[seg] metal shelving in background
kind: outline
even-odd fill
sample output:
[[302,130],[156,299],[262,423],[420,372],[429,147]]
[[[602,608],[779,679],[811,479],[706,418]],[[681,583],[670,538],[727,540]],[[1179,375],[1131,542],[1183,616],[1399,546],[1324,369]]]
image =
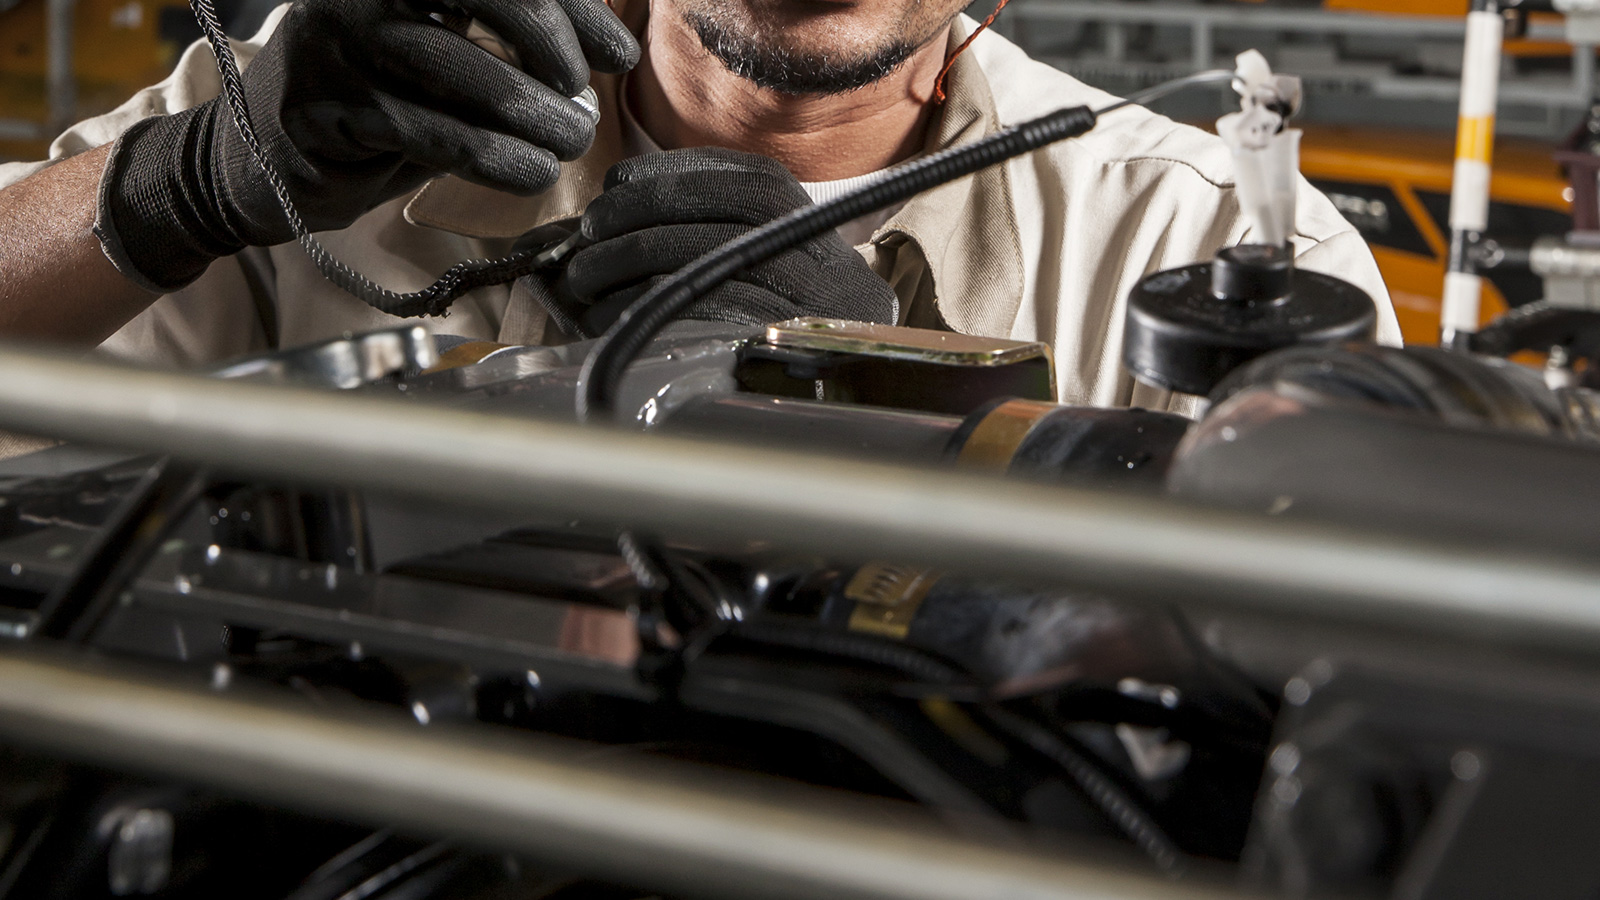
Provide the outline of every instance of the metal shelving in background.
[[46,76],[47,112],[45,121],[11,116],[0,119],[0,140],[28,141],[49,140],[77,119],[78,84],[74,66],[74,20],[78,0],[46,0],[46,43],[47,53]]
[[[1465,17],[1385,14],[1239,3],[1111,2],[1107,0],[1013,0],[996,25],[1033,55],[1095,86],[1122,93],[1225,62],[1242,49],[1261,48],[1276,69],[1301,76],[1305,82],[1307,120],[1381,126],[1453,128],[1459,92]],[[1565,135],[1588,111],[1595,97],[1595,47],[1576,43],[1558,54],[1551,48],[1523,57],[1508,55],[1501,80],[1499,132],[1553,140]],[[1184,119],[1215,118],[1223,100],[1174,100],[1160,110]],[[1562,22],[1530,21],[1525,39],[1558,44],[1567,41]]]
[[[1265,50],[1276,69],[1300,74],[1306,83],[1309,120],[1448,128],[1453,125],[1465,22],[1460,17],[1376,14],[1315,8],[1271,7],[1253,4],[1215,4],[1097,0],[1014,0],[995,27],[1045,61],[1091,84],[1122,93],[1215,65],[1249,46]],[[1552,139],[1565,134],[1587,113],[1595,97],[1595,47],[1578,43],[1561,57],[1509,57],[1501,82],[1500,133]],[[46,140],[78,118],[78,86],[74,68],[74,19],[79,0],[46,0],[46,119],[0,117],[0,140]],[[1221,101],[1179,99],[1161,110],[1187,119],[1216,116]],[[1531,21],[1526,39],[1561,43],[1565,38],[1560,22]]]

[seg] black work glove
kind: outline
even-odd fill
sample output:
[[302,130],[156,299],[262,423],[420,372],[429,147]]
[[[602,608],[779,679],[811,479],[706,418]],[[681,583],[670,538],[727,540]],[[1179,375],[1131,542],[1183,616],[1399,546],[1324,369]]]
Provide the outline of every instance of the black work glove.
[[[627,306],[663,278],[712,249],[771,220],[811,203],[808,194],[784,167],[768,157],[715,148],[695,148],[636,157],[617,164],[607,174],[604,193],[588,206],[580,223],[585,238],[596,242],[573,256],[557,288],[557,296],[578,306],[578,321],[589,334],[602,334]],[[820,316],[893,325],[899,304],[893,291],[836,232],[831,231],[743,272],[709,292],[684,313],[684,318],[761,325],[801,316]]]
[[[594,140],[591,114],[572,100],[589,81],[590,68],[618,73],[637,63],[640,47],[602,0],[450,0],[451,8],[421,0],[297,0],[243,76],[249,112],[263,150],[282,175],[292,199],[311,231],[345,227],[365,212],[443,172],[523,196],[549,188],[559,176],[559,160],[577,159]],[[117,268],[148,288],[170,291],[197,278],[212,260],[250,246],[268,246],[294,239],[281,205],[235,127],[222,97],[184,112],[141,121],[117,141],[102,180],[96,231]],[[428,14],[432,11],[461,28],[469,15],[493,30],[516,52],[520,68],[502,61]]]

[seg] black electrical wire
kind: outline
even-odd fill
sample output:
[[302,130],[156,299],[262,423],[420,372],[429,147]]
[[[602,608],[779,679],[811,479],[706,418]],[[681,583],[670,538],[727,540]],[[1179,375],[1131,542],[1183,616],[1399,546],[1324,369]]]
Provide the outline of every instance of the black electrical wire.
[[754,266],[842,224],[908,199],[916,194],[1050,144],[1089,132],[1100,116],[1128,105],[1146,102],[1189,87],[1233,80],[1232,70],[1209,70],[1166,82],[1095,111],[1085,106],[1062,109],[1001,131],[973,143],[952,148],[894,167],[879,179],[828,202],[802,208],[751,231],[703,255],[644,294],[625,311],[594,347],[582,366],[576,398],[578,419],[585,422],[592,413],[611,411],[623,372],[667,323],[705,293],[746,268]]
[[897,670],[925,684],[938,685],[959,685],[972,680],[959,667],[927,651],[875,637],[797,622],[784,624],[745,621],[720,623],[716,635],[759,645],[810,653]]
[[[1080,135],[1092,128],[1100,115],[1195,86],[1231,81],[1235,74],[1229,70],[1208,70],[1166,82],[1108,105],[1097,112],[1085,106],[1061,110],[1005,130],[974,143],[950,149],[895,167],[879,180],[826,203],[805,207],[749,232],[705,254],[633,302],[585,359],[576,393],[577,416],[585,422],[591,411],[609,411],[623,372],[658,332],[695,299],[746,267],[765,261],[825,231],[934,187],[1062,139]],[[933,684],[960,680],[960,671],[904,651],[890,652],[877,642],[725,622],[721,628],[743,639],[844,656],[898,668]],[[643,587],[656,582],[659,576],[645,561],[642,545],[634,535],[623,531],[618,544]]]
[[1060,110],[1000,132],[976,142],[940,152],[893,168],[882,178],[828,202],[801,208],[714,249],[665,279],[634,302],[601,338],[582,366],[576,398],[578,419],[585,422],[592,413],[611,410],[623,371],[668,322],[704,294],[741,271],[859,217],[910,198],[916,194],[1054,142],[1085,133],[1095,124],[1096,114],[1086,106]]
[[[364,900],[397,894],[413,896],[406,886],[417,878],[426,878],[425,872],[437,870],[441,861],[456,851],[449,843],[434,842],[412,846],[412,842],[395,838],[391,832],[384,830],[371,835],[319,867],[285,900]],[[417,896],[428,895],[418,891]]]
[[[760,262],[841,224],[939,185],[1054,142],[1079,135],[1093,127],[1099,115],[1196,85],[1233,79],[1232,71],[1212,70],[1167,82],[1096,111],[1081,107],[1057,111],[975,142],[899,166],[879,181],[825,204],[805,208],[745,235],[702,257],[636,301],[605,335],[585,363],[577,401],[579,420],[586,419],[589,409],[608,409],[623,370],[670,319],[704,293],[741,269]],[[269,183],[297,240],[324,278],[384,313],[401,317],[444,315],[456,299],[475,288],[510,282],[561,262],[575,247],[578,233],[558,243],[521,250],[497,259],[466,260],[454,265],[429,286],[407,294],[384,288],[337,259],[308,231],[276,167],[263,153],[251,122],[238,64],[211,0],[190,0],[191,9],[216,59],[222,83],[222,94],[236,128]]]
[[215,56],[222,83],[222,95],[242,139],[263,172],[289,222],[292,233],[322,275],[332,283],[384,313],[400,317],[444,315],[457,298],[476,288],[509,282],[559,262],[574,244],[575,236],[552,246],[533,247],[496,259],[465,260],[454,265],[428,287],[405,294],[382,287],[336,258],[308,231],[276,167],[263,152],[250,120],[239,67],[211,0],[190,0],[191,9]]
[[1113,779],[1081,753],[1043,727],[1021,716],[999,707],[985,709],[985,716],[1004,731],[1061,767],[1106,817],[1166,873],[1173,876],[1181,874],[1185,866],[1185,856],[1150,814]]
[[711,621],[714,599],[705,593],[663,547],[640,538],[637,534],[625,531],[618,536],[619,553],[639,584],[642,594],[665,598],[675,587],[684,591],[695,608],[691,616],[666,610],[668,621],[686,637],[685,656],[697,657],[709,643],[725,639],[819,655],[896,670],[926,684],[949,685],[967,683],[971,678],[958,666],[921,649],[869,636],[820,627],[808,622]]

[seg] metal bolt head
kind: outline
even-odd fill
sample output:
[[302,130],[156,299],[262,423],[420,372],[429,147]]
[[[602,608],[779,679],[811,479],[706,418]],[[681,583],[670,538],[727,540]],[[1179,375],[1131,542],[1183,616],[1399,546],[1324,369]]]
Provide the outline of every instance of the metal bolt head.
[[121,808],[110,813],[102,826],[112,834],[108,854],[108,889],[113,896],[147,895],[159,892],[166,886],[171,873],[173,840],[175,827],[173,816],[166,809],[135,809]]

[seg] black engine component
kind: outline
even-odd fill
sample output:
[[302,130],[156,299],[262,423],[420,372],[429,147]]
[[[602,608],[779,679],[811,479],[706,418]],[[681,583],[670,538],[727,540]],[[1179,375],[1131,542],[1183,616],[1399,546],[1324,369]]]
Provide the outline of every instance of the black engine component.
[[1123,363],[1138,379],[1167,390],[1206,395],[1234,368],[1273,350],[1305,344],[1323,345],[1374,339],[1377,316],[1371,298],[1347,281],[1314,272],[1295,270],[1289,247],[1241,245],[1221,250],[1211,262],[1158,272],[1143,279],[1129,298],[1123,345]]
[[[1279,682],[1222,655],[1206,626],[1152,597],[1119,597],[978,579],[890,560],[805,558],[760,541],[710,548],[664,535],[625,535],[586,523],[419,508],[398,498],[245,481],[162,460],[71,457],[69,447],[33,458],[0,484],[0,620],[6,633],[169,666],[212,685],[268,687],[316,705],[375,704],[428,728],[484,723],[589,741],[597,753],[692,760],[918,804],[985,837],[1070,833],[1126,843],[1168,874],[1250,852],[1262,883],[1382,891],[1411,869],[1442,804],[1437,759],[1418,765],[1420,737],[1315,744],[1303,735],[1310,709],[1291,685],[1280,717]],[[1064,408],[1037,396],[1045,351],[1011,342],[952,350],[913,335],[826,329],[830,346],[795,346],[792,336],[693,326],[669,336],[620,386],[618,416],[631,427],[741,437],[922,464],[931,482],[950,467],[1130,491],[1169,492],[1283,514],[1444,527],[1537,546],[1593,543],[1577,522],[1547,514],[1595,485],[1594,401],[1582,388],[1553,392],[1528,370],[1433,350],[1302,347],[1270,354],[1232,373],[1199,426],[1165,412]],[[149,896],[472,898],[631,898],[645,893],[466,848],[328,823],[167,784],[148,784],[20,755],[1,789],[0,896],[96,897],[137,887]],[[423,373],[424,352],[386,366],[348,365],[385,342],[362,338],[359,347],[325,348],[232,368],[228,375],[303,383],[366,371],[360,390],[535,416],[569,416],[582,349],[456,344]],[[940,408],[909,378],[872,381],[878,353],[895,367],[960,380],[963,365],[985,369],[956,408]],[[1302,800],[1280,808],[1279,770],[1286,741],[1301,749]],[[1488,477],[1508,446],[1532,464]],[[272,875],[239,887],[258,857],[273,860]],[[1443,478],[1483,484],[1473,495],[1443,489]]]
[[1292,679],[1286,691],[1288,702],[1266,773],[1245,870],[1251,879],[1286,896],[1406,896],[1426,898],[1487,898],[1517,895],[1535,881],[1540,897],[1585,899],[1600,890],[1600,865],[1589,851],[1600,834],[1589,813],[1600,794],[1595,762],[1600,735],[1593,733],[1595,685],[1591,678],[1532,678],[1504,666],[1475,671],[1435,663],[1337,666],[1318,660]]
[[1189,497],[1286,516],[1390,526],[1540,550],[1600,548],[1588,518],[1596,482],[1588,475],[1600,437],[1592,393],[1584,389],[1548,390],[1537,372],[1502,360],[1477,358],[1433,348],[1350,347],[1346,348],[1297,348],[1264,358],[1235,372],[1213,395],[1217,407],[1185,439],[1167,479],[1170,490]]

